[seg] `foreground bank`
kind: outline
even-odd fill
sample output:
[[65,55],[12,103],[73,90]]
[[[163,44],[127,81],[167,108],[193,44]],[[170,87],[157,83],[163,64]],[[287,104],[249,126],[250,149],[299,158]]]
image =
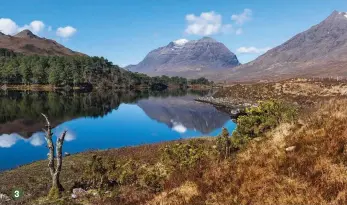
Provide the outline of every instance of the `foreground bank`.
[[[260,102],[258,107],[248,109],[245,116],[239,117],[237,130],[231,135],[225,129],[218,138],[201,138],[103,151],[93,151],[65,157],[61,179],[65,189],[60,198],[47,197],[50,186],[50,177],[46,161],[41,161],[9,171],[0,174],[0,192],[10,196],[13,189],[20,188],[25,192],[21,201],[12,201],[8,203],[29,204],[260,204],[346,204],[347,180],[347,157],[346,153],[347,129],[347,99],[330,99],[313,106],[309,109],[302,109],[287,103],[272,101]],[[301,109],[298,116],[297,109]]]

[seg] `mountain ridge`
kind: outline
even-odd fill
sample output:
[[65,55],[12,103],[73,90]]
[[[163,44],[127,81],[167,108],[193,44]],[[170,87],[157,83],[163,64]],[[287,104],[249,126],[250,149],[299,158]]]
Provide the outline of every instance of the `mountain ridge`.
[[245,82],[268,81],[273,81],[299,77],[347,77],[347,13],[335,11],[329,16],[318,24],[311,27],[307,30],[297,34],[284,43],[270,50],[253,61],[237,67],[229,69],[220,73],[210,75],[209,78],[214,80],[232,82]]
[[55,56],[53,55],[62,56],[72,56],[74,55],[85,56],[85,54],[78,52],[72,50],[60,44],[53,40],[40,37],[34,34],[29,30],[26,29],[12,36],[10,35],[6,35],[0,32],[0,48],[5,48],[11,50],[15,52],[20,53],[27,55],[34,55]]

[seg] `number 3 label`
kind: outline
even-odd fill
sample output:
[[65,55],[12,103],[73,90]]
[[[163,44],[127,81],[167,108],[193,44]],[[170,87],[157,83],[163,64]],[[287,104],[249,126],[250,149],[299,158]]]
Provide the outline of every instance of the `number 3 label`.
[[15,192],[14,196],[15,198],[19,198],[20,195],[20,191],[16,190],[15,190],[14,194]]
[[15,189],[13,192],[13,197],[15,200],[20,199],[23,195],[23,191],[22,191],[19,189]]

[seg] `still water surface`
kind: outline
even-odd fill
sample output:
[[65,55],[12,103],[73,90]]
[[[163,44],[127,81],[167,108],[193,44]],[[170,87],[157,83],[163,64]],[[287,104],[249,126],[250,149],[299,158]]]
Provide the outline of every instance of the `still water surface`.
[[42,130],[44,121],[39,113],[44,113],[48,115],[54,128],[53,132],[56,137],[64,130],[68,130],[63,150],[71,154],[92,149],[104,149],[145,144],[178,139],[202,136],[215,136],[220,133],[222,127],[226,127],[231,131],[235,129],[235,125],[227,114],[217,110],[211,105],[195,102],[194,98],[208,93],[192,93],[180,90],[172,92],[117,92],[107,93],[103,92],[81,93],[56,93],[34,92],[0,92],[0,171],[12,168],[38,160],[46,158],[47,151],[46,144]]

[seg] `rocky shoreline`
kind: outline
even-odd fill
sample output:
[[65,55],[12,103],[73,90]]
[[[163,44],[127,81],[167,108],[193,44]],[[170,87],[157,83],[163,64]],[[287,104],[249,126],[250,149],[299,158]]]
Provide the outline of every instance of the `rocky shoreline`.
[[220,98],[216,98],[212,96],[206,96],[204,97],[200,97],[195,99],[195,101],[199,102],[206,103],[210,104],[216,107],[216,108],[228,113],[231,117],[233,119],[237,119],[237,117],[244,114],[246,108],[254,106],[255,104],[248,102],[244,102],[233,100],[227,97]]

